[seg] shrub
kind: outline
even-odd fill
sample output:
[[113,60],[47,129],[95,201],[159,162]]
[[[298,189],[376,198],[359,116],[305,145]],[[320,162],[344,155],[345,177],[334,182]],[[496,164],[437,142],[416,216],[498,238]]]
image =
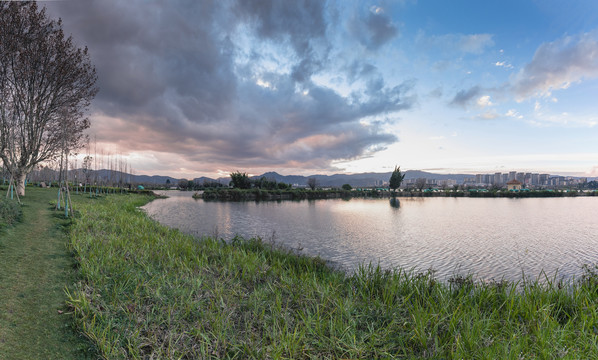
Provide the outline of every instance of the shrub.
[[239,201],[242,200],[242,191],[238,188],[228,189],[228,196],[223,197],[226,199],[228,198],[231,199],[235,201]]
[[22,216],[22,211],[20,205],[16,201],[3,198],[0,201],[0,228],[11,225],[20,220]]
[[290,184],[286,184],[281,182],[281,183],[277,183],[278,189],[282,190],[286,190],[291,188],[292,186]]
[[238,171],[230,174],[231,180],[231,185],[235,188],[245,189],[249,189],[251,186],[251,181],[246,173],[242,173]]

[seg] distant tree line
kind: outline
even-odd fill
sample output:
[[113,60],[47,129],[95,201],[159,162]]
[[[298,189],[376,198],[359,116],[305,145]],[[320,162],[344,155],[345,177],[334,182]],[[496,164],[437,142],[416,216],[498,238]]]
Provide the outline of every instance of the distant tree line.
[[[287,190],[292,188],[292,185],[263,177],[256,179],[252,179],[245,173],[237,171],[230,174],[230,178],[229,187],[237,189],[250,189],[273,190]],[[225,187],[226,185],[216,181],[207,180],[201,183],[186,179],[182,179],[175,185],[182,190],[193,191],[211,189]],[[168,186],[171,182],[167,181],[166,185]]]
[[[218,188],[226,186],[216,181],[205,181],[202,183],[196,182],[192,180],[182,179],[176,184],[178,188],[185,191],[193,191],[202,190],[210,188]],[[171,183],[167,180],[167,186]]]
[[231,187],[239,189],[251,189],[253,188],[267,190],[284,190],[291,189],[293,185],[275,181],[274,179],[268,179],[264,177],[257,179],[251,179],[247,174],[237,171],[230,174],[231,179],[230,184]]

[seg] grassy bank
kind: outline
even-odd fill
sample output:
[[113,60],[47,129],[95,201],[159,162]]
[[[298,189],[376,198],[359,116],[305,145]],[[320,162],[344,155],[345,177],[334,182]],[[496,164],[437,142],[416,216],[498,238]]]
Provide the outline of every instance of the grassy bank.
[[162,226],[148,219],[137,207],[150,199],[137,195],[116,195],[79,205],[80,215],[73,227],[70,242],[78,260],[81,279],[70,291],[70,303],[76,315],[79,329],[91,339],[105,358],[439,358],[598,358],[598,276],[590,271],[583,281],[574,284],[504,283],[475,284],[466,278],[457,278],[445,284],[437,281],[429,274],[416,274],[365,267],[352,276],[329,269],[322,260],[297,256],[256,240],[235,239],[228,243],[212,239],[199,240]]
[[71,222],[55,213],[49,203],[56,198],[56,191],[28,188],[26,196],[21,198],[23,205],[15,205],[16,201],[7,205],[3,214],[14,219],[16,213],[23,214],[17,216],[21,221],[5,222],[6,226],[0,230],[0,359],[74,359],[97,358],[89,349],[92,345],[73,328],[72,316],[68,315],[66,303],[65,287],[76,282],[75,262],[66,245],[68,240],[65,230]]

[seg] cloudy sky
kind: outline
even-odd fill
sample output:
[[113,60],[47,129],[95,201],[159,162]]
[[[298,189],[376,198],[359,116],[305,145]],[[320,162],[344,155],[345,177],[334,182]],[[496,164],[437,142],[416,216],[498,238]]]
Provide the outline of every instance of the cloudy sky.
[[69,0],[45,3],[51,16],[62,18],[65,31],[81,46],[87,46],[98,72],[99,92],[90,110],[92,125],[90,133],[101,150],[127,158],[137,174],[157,174],[181,177],[218,176],[237,170],[258,174],[271,170],[286,174],[385,172],[400,164],[403,169],[418,169],[439,172],[487,172],[515,170],[598,176],[598,1],[523,0],[503,1],[347,1],[273,1],[236,1]]

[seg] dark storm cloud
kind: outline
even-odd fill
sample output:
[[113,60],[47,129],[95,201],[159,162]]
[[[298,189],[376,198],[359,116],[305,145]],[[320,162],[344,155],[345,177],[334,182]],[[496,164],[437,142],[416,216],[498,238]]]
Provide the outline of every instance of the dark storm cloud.
[[[72,34],[77,42],[88,46],[98,71],[100,91],[94,103],[96,135],[99,141],[118,143],[122,149],[133,151],[151,150],[178,154],[193,161],[230,166],[329,167],[332,160],[356,158],[397,141],[396,137],[373,125],[364,125],[363,118],[381,116],[410,107],[415,100],[412,82],[389,86],[381,76],[371,76],[365,88],[345,98],[330,88],[312,81],[312,75],[327,68],[330,45],[327,38],[326,5],[323,1],[287,2],[283,1],[239,2],[204,1],[151,2],[131,1],[78,1],[47,4],[50,12],[63,18],[66,32]],[[292,54],[289,72],[276,69],[263,70],[255,65],[265,57],[260,48],[266,42],[282,52],[289,50]],[[376,73],[370,64],[361,64],[356,71],[362,75]],[[384,32],[373,32],[371,43],[376,45],[385,38]],[[253,42],[248,56],[246,39]]]
[[240,18],[250,19],[255,27],[258,36],[279,41],[289,40],[296,52],[301,55],[306,55],[309,50],[310,43],[313,39],[324,38],[326,31],[327,25],[324,18],[324,8],[325,2],[321,1],[305,1],[307,0],[287,1],[266,0],[258,2],[254,1],[240,1],[236,3],[234,7],[236,15]]
[[259,2],[245,1],[240,1],[235,4],[234,11],[239,19],[248,21],[254,28],[259,38],[275,41],[281,43],[288,41],[300,59],[299,63],[294,66],[292,75],[295,80],[300,82],[308,80],[310,76],[322,68],[326,60],[329,48],[326,38],[327,24],[325,20],[325,1],[319,1],[303,0],[291,1],[264,0]]
[[235,92],[236,80],[233,73],[232,50],[226,36],[226,29],[219,28],[221,16],[216,5],[206,1],[189,3],[185,6],[161,6],[156,3],[81,1],[77,2],[61,2],[53,4],[64,21],[66,31],[72,33],[75,38],[89,47],[98,72],[100,90],[96,106],[110,116],[122,116],[143,111],[171,118],[175,117],[171,109],[174,105],[179,111],[181,102],[186,104],[186,113],[193,112],[195,121],[217,120],[226,115],[225,108],[232,100]]
[[350,33],[365,47],[369,50],[377,50],[393,38],[398,35],[398,29],[392,22],[391,18],[385,14],[381,8],[377,7],[373,7],[364,15],[354,17],[348,24]]

